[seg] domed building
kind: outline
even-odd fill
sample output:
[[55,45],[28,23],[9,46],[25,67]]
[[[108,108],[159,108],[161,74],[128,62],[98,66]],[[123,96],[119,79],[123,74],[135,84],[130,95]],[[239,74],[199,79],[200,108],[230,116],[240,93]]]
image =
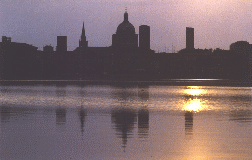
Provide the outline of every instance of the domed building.
[[129,49],[136,49],[138,46],[138,36],[135,32],[135,28],[134,27],[128,20],[128,15],[127,10],[124,14],[124,21],[117,27],[116,34],[113,34],[112,37],[112,47],[116,48]]

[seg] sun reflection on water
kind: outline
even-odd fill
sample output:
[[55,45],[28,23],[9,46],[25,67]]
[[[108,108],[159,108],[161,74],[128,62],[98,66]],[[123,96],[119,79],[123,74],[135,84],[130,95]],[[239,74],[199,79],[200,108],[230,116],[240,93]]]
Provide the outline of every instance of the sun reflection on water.
[[185,101],[184,101],[182,110],[187,111],[198,112],[204,110],[208,110],[208,106],[204,103],[207,103],[200,97],[202,96],[207,93],[206,92],[205,90],[200,88],[196,86],[187,86],[183,92],[185,96]]
[[191,99],[186,102],[185,103],[183,107],[183,110],[188,111],[194,111],[199,112],[201,108],[201,104],[200,99]]
[[206,93],[206,91],[205,90],[200,88],[201,87],[195,86],[187,86],[186,88],[185,86],[184,94],[188,96],[188,95],[191,96],[196,96],[201,95]]

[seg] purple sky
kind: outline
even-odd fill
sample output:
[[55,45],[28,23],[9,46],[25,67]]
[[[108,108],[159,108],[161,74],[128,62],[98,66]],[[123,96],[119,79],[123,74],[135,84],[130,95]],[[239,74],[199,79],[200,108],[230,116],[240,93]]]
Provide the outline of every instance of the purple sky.
[[252,0],[154,0],[61,0],[0,0],[0,36],[4,35],[12,38],[12,42],[19,42],[31,44],[38,47],[42,51],[42,46],[51,44],[55,48],[57,41],[57,35],[68,36],[68,50],[72,50],[76,48],[81,34],[83,20],[85,24],[86,36],[90,46],[97,46],[101,47],[110,46],[112,42],[112,36],[116,31],[117,26],[123,21],[123,16],[126,6],[129,14],[129,21],[134,25],[137,35],[139,32],[138,26],[144,24],[151,26],[151,48],[157,52],[162,51],[171,52],[173,46],[176,51],[185,48],[185,31],[188,26],[194,28],[195,36],[195,48],[214,48],[229,49],[230,44],[240,40],[244,40],[252,43]]

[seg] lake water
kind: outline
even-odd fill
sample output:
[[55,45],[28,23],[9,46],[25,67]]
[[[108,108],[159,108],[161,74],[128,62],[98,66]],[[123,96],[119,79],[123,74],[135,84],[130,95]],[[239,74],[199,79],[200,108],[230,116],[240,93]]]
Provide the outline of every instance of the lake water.
[[78,85],[1,85],[0,90],[0,109],[1,113],[0,132],[0,159],[4,160],[65,159],[72,159],[77,160],[86,159],[179,159],[251,159],[252,155],[252,95],[250,87],[200,86],[171,86],[149,85]]

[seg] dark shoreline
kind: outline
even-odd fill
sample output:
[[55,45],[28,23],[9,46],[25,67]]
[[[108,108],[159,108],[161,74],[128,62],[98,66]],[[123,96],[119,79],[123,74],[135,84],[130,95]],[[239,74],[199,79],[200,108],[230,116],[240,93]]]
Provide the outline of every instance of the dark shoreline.
[[247,87],[251,87],[252,83],[247,81],[238,80],[220,79],[166,79],[162,80],[143,81],[135,80],[1,80],[0,83],[1,86],[15,85],[19,86],[20,85],[54,85],[58,86],[75,85],[81,85],[79,86],[86,85],[117,85],[121,86],[136,85],[141,85],[145,86],[150,85],[158,85],[179,86],[220,86]]

